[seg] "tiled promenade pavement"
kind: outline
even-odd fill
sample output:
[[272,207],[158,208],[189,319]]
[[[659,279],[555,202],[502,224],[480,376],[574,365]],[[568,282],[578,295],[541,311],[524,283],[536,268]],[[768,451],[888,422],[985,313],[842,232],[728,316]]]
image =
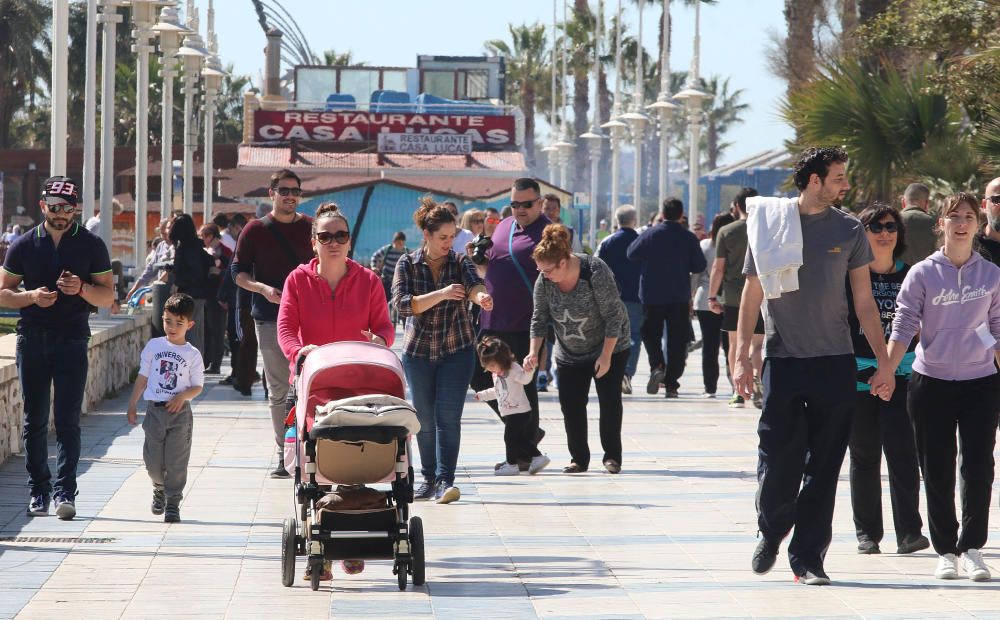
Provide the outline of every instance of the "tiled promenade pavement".
[[[485,406],[471,401],[466,408],[459,478],[463,499],[454,505],[416,504],[427,531],[427,585],[399,593],[388,562],[370,562],[364,574],[346,577],[335,565],[333,582],[314,592],[300,580],[291,589],[280,586],[279,551],[282,518],[292,515],[290,482],[266,478],[271,461],[270,424],[259,386],[245,399],[226,386],[211,387],[195,406],[195,440],[182,524],[167,525],[149,513],[150,485],[141,460],[142,430],[125,424],[126,394],[105,404],[100,412],[85,417],[78,518],[73,522],[24,517],[23,458],[10,459],[0,470],[0,607],[0,618],[141,618],[157,616],[211,618],[583,618],[769,618],[925,618],[1000,617],[1000,551],[996,534],[985,552],[998,581],[982,584],[933,580],[933,554],[856,556],[846,471],[839,488],[834,540],[825,565],[835,584],[824,588],[793,585],[783,548],[775,570],[761,578],[748,569],[755,541],[756,409],[728,410],[724,400],[700,399],[700,357],[692,354],[679,401],[644,395],[645,369],[637,378],[638,395],[626,397],[624,471],[617,477],[602,472],[597,451],[594,471],[571,477],[559,472],[568,459],[555,392],[543,395],[542,419],[548,435],[543,446],[553,458],[552,468],[535,477],[496,478],[491,465],[502,457],[502,426]],[[896,549],[891,530],[883,543],[884,552]],[[598,450],[595,421],[592,427],[592,449]]]

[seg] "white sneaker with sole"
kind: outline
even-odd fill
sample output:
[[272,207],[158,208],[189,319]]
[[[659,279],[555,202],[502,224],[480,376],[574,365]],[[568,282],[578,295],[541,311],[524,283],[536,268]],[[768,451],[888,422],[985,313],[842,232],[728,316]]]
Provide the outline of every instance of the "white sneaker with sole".
[[537,474],[550,464],[550,458],[543,454],[532,458],[528,471],[532,475]]
[[938,563],[934,573],[935,578],[942,579],[958,579],[957,557],[953,554],[944,554],[939,557]]
[[520,474],[520,470],[517,464],[515,464],[506,462],[495,468],[494,473],[497,476],[516,476]]
[[991,574],[983,559],[981,550],[977,549],[968,549],[962,556],[964,570],[971,581],[987,581],[991,579]]

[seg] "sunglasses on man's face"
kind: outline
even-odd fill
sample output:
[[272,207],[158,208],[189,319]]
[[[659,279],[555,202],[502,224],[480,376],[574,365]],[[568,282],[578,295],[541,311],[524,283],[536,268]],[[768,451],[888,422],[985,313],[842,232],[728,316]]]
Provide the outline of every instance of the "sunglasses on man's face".
[[533,207],[538,200],[538,198],[530,200],[524,201],[511,201],[509,206],[513,209],[529,209]]
[[878,234],[884,231],[891,233],[894,233],[898,231],[898,225],[894,222],[888,222],[884,223],[878,222],[873,222],[867,225],[868,230],[875,234]]
[[47,210],[54,214],[66,213],[69,214],[75,213],[76,209],[76,206],[63,201],[57,202],[50,202],[46,199]]
[[1000,194],[996,194],[998,195],[993,195],[988,197],[988,199],[992,204],[996,206],[1000,206]]
[[494,217],[489,217],[485,219],[485,223],[492,224],[494,225],[500,223],[500,218]]
[[291,195],[292,196],[297,197],[301,196],[302,192],[300,188],[279,187],[272,190],[281,196],[284,197]]
[[346,231],[338,231],[334,233],[323,231],[314,234],[313,236],[321,245],[329,245],[332,241],[336,241],[337,243],[342,245],[348,243],[350,239],[350,233]]

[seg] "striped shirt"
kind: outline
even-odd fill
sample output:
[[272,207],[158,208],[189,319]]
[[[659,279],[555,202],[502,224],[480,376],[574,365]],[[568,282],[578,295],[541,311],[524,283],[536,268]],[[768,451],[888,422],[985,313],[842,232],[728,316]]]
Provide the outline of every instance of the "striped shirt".
[[473,345],[475,337],[466,301],[449,300],[441,302],[419,314],[414,314],[412,307],[413,297],[428,294],[454,284],[462,284],[467,293],[483,283],[470,259],[450,251],[442,266],[439,280],[435,282],[429,265],[425,262],[423,248],[402,256],[397,264],[392,286],[392,300],[400,315],[405,317],[403,352],[416,357],[425,357],[436,360]]
[[390,281],[394,276],[396,265],[401,257],[409,251],[405,247],[402,249],[397,249],[391,243],[377,250],[372,256],[370,260],[370,267],[376,273],[385,281]]

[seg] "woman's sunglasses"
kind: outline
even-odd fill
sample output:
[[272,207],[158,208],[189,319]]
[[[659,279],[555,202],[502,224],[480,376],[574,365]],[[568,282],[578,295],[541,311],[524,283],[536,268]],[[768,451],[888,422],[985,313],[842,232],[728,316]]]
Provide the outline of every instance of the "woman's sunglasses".
[[348,243],[351,237],[349,232],[345,231],[338,231],[334,233],[323,231],[314,234],[313,236],[321,245],[328,245],[333,241],[335,241],[341,245]]
[[894,222],[888,222],[884,223],[878,222],[872,222],[867,225],[868,230],[875,234],[878,234],[884,231],[891,233],[894,233],[898,231],[898,225]]
[[285,197],[290,195],[296,197],[301,196],[302,192],[301,188],[278,187],[272,190],[281,196]]

